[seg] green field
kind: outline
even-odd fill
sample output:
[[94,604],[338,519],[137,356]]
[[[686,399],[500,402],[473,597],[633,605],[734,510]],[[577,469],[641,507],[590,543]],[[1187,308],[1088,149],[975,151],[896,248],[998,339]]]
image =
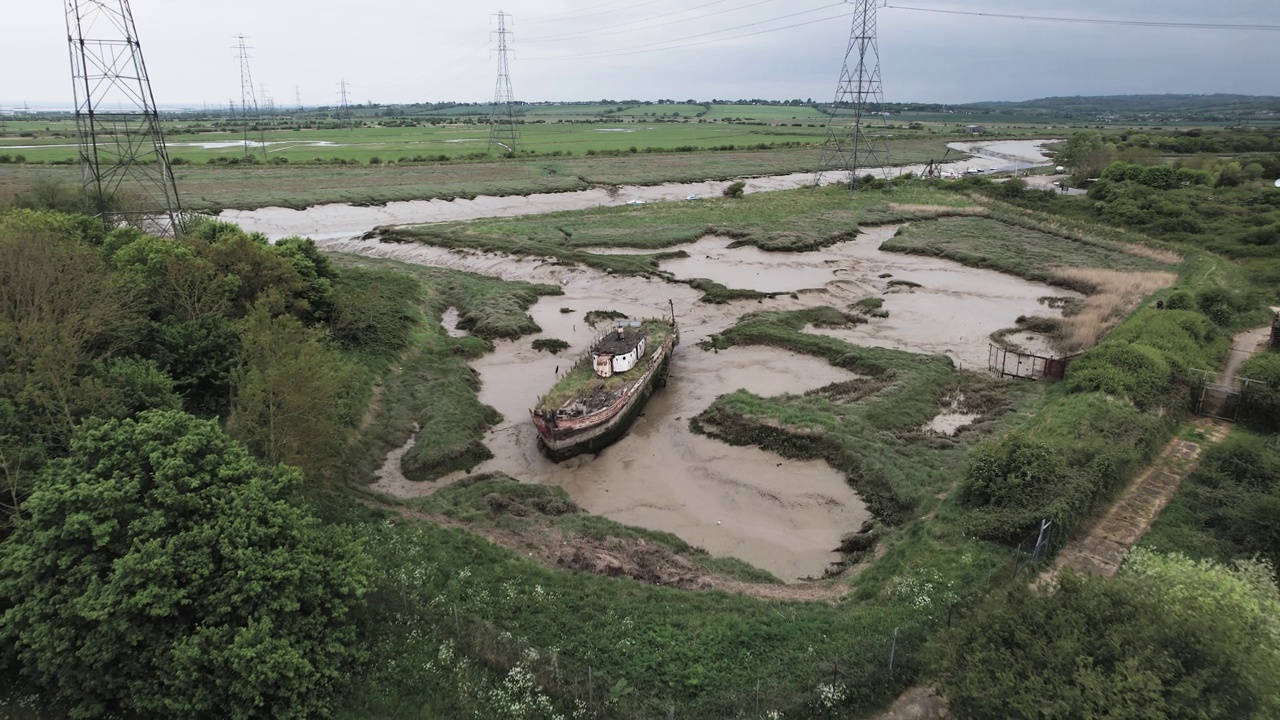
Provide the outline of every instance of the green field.
[[[358,162],[338,165],[307,163],[237,165],[198,163],[175,166],[175,176],[185,208],[202,211],[271,206],[302,208],[323,203],[377,204],[401,200],[469,198],[484,195],[499,196],[582,190],[597,186],[654,185],[669,182],[696,182],[813,171],[819,159],[816,146],[763,151],[667,152],[588,157],[578,153],[561,157],[471,160],[398,164]],[[26,164],[0,164],[0,204],[38,184],[60,183],[72,188],[80,183],[79,169],[74,165]],[[946,153],[945,140],[922,139],[896,141],[891,148],[894,163],[921,163]]]

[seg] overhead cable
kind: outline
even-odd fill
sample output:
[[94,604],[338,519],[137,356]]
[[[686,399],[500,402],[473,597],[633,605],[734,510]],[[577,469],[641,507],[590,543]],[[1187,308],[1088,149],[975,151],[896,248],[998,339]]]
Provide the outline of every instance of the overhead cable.
[[570,59],[588,57],[609,57],[675,49],[731,40],[832,20],[851,15],[852,10],[829,17],[776,28],[771,28],[735,36],[679,45],[670,46],[670,43],[678,43],[683,41],[766,24],[785,19],[842,6],[848,3],[839,2],[821,7],[768,19],[708,32],[657,42],[609,50],[553,56],[530,57],[526,60]]
[[943,14],[1008,19],[1059,22],[1066,23],[1168,28],[1229,30],[1233,31],[1250,30],[1276,31],[1280,29],[1280,25],[1250,24],[1234,24],[1194,22],[1148,21],[1119,20],[1111,19],[1055,17],[953,10],[890,5],[886,4],[883,8]]

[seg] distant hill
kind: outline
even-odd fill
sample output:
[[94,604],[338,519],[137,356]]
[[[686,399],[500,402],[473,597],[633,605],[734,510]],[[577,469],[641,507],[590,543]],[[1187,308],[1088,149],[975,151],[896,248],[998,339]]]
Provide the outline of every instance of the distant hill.
[[964,110],[1005,114],[1038,114],[1053,117],[1080,119],[1186,119],[1231,121],[1236,120],[1280,120],[1280,97],[1227,94],[1194,95],[1180,94],[1163,94],[1159,95],[1134,95],[1053,97],[1017,102],[981,102],[958,106]]

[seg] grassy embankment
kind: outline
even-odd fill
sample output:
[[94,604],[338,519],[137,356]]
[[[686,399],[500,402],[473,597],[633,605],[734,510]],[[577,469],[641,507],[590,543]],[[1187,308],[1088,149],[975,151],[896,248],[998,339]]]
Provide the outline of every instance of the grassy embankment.
[[[985,214],[987,209],[967,198],[919,184],[905,184],[890,191],[863,192],[850,199],[847,190],[834,186],[755,194],[738,199],[710,198],[698,201],[604,208],[519,218],[488,219],[470,222],[379,228],[376,235],[385,241],[418,242],[449,248],[553,259],[559,262],[585,265],[613,273],[674,279],[658,267],[661,259],[687,256],[675,246],[690,243],[708,234],[733,237],[732,247],[751,245],[767,251],[809,251],[857,237],[859,225],[875,225],[956,215]],[[704,293],[704,301],[716,303],[764,297],[763,293],[747,290],[733,290],[703,278],[684,281]],[[592,248],[636,248],[653,250],[652,254],[608,254],[592,252]]]
[[1189,410],[1191,397],[1200,379],[1194,370],[1217,368],[1226,356],[1233,331],[1256,321],[1257,312],[1244,303],[1224,311],[1214,310],[1224,288],[1242,285],[1241,270],[1205,254],[1192,252],[1180,275],[1178,285],[1154,296],[1166,300],[1165,311],[1147,305],[1113,330],[1103,343],[1083,354],[1069,367],[1066,382],[1054,388],[1046,409],[1022,425],[1017,432],[978,448],[966,486],[965,503],[969,510],[968,527],[977,536],[1006,541],[1025,535],[1046,518],[1054,523],[1053,545],[1059,546],[1094,518],[1167,441]]
[[547,393],[540,398],[536,406],[538,410],[556,410],[572,399],[611,393],[618,391],[640,378],[649,368],[648,356],[675,331],[667,320],[644,320],[640,328],[646,335],[646,350],[640,362],[628,372],[616,373],[607,378],[597,376],[590,353],[583,355]]

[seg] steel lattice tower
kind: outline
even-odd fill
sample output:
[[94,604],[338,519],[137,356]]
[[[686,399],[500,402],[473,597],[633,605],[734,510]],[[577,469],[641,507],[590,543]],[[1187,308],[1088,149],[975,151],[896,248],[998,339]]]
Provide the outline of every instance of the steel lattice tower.
[[267,156],[266,140],[258,102],[255,93],[249,63],[250,56],[247,51],[252,48],[245,45],[245,35],[237,35],[238,44],[235,48],[240,65],[242,94],[241,103],[241,108],[243,135],[243,147],[245,159],[252,158],[255,153],[251,150],[250,137],[253,126],[257,125],[260,144],[264,161]]
[[348,127],[354,127],[353,115],[350,109],[348,100],[347,85],[344,77],[339,83],[340,91],[340,107],[338,117],[346,119]]
[[65,7],[82,180],[86,210],[110,224],[128,222],[155,234],[170,235],[177,233],[181,219],[180,203],[149,79],[128,0],[65,0]]
[[848,171],[851,191],[856,189],[861,171],[878,168],[888,177],[889,153],[887,139],[887,125],[880,113],[883,108],[883,90],[876,35],[877,21],[876,0],[854,0],[855,10],[849,41],[828,127],[828,132],[814,184],[820,183],[825,172],[840,170]]
[[520,134],[517,122],[509,66],[509,52],[508,37],[514,33],[506,29],[506,21],[509,15],[500,11],[498,15],[497,45],[498,67],[494,102],[491,110],[490,123],[489,152],[493,152],[495,146],[502,148],[502,152],[515,154],[520,151]]

